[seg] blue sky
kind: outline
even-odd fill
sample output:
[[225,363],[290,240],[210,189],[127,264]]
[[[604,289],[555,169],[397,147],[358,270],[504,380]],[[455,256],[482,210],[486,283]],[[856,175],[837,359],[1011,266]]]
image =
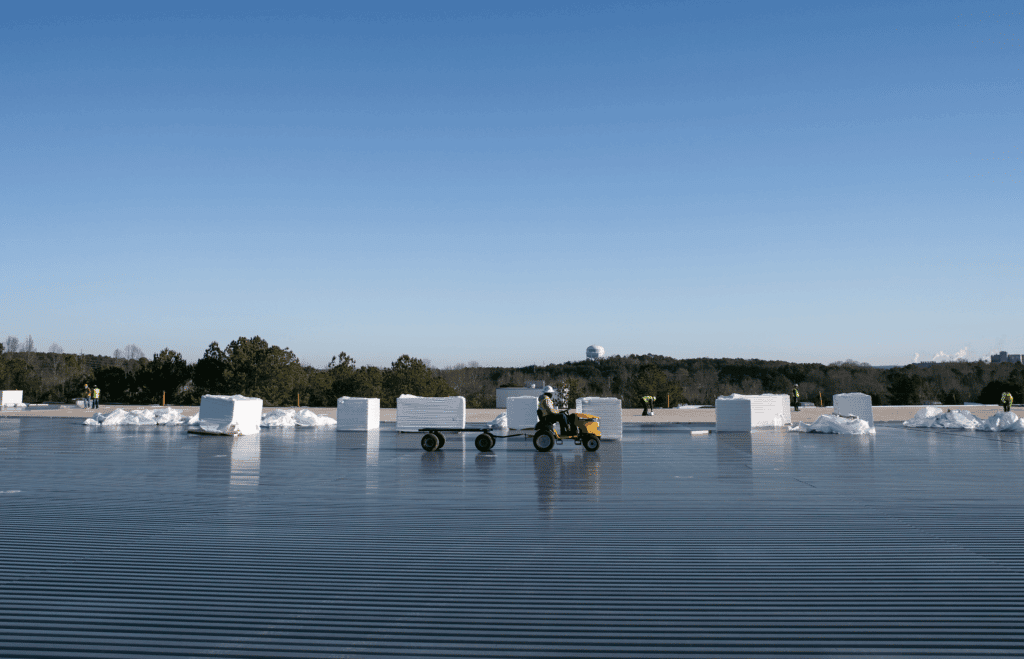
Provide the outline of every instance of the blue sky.
[[361,364],[386,365],[405,352],[441,366],[474,360],[489,366],[577,361],[594,342],[614,354],[763,358],[825,363],[846,359],[889,365],[966,349],[973,359],[995,350],[1024,351],[1021,295],[1024,7],[1016,2],[546,2],[176,3],[150,7],[148,3],[8,3],[0,8],[0,222],[5,246],[0,335],[33,336],[39,349],[56,342],[69,352],[105,353],[134,342],[149,354],[169,346],[195,360],[210,342],[259,335],[318,366],[343,349]]

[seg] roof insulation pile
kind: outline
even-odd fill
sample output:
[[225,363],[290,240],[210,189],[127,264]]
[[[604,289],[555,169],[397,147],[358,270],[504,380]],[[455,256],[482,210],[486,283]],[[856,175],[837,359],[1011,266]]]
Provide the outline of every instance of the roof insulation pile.
[[1024,421],[1013,412],[1000,412],[983,421],[971,413],[958,410],[951,410],[943,412],[942,408],[935,406],[926,406],[917,412],[911,420],[905,421],[903,425],[907,427],[978,430],[987,432],[1024,431]]
[[310,410],[305,408],[297,410],[286,408],[279,408],[263,414],[260,423],[261,427],[312,427],[335,426],[336,420],[326,415],[318,415]]
[[509,429],[507,412],[502,412],[499,416],[487,424],[488,429],[493,430],[507,430]]
[[859,419],[867,422],[869,427],[874,428],[872,405],[871,396],[861,393],[841,393],[833,396],[833,411],[835,415],[848,416],[855,416]]
[[810,424],[802,422],[790,427],[789,430],[799,432],[833,434],[847,434],[852,435],[875,434],[876,430],[866,420],[836,415],[823,415]]
[[979,429],[984,423],[971,413],[958,410],[950,410],[945,412],[938,406],[927,406],[917,412],[913,418],[903,423],[904,427],[924,428],[967,429],[972,430]]
[[466,409],[465,398],[461,396],[445,397],[425,397],[403,394],[397,399],[396,420],[396,427],[399,432],[413,432],[425,428],[442,428],[461,429],[465,428]]
[[198,420],[198,414],[190,418],[185,416],[178,410],[171,408],[143,409],[127,410],[119,408],[107,414],[98,413],[84,421],[82,425],[99,426],[121,426],[125,425],[146,426],[196,424]]
[[755,429],[787,426],[792,422],[788,396],[773,394],[751,395],[731,394],[733,395],[717,398],[715,403],[716,415],[716,431],[721,432],[749,432]]
[[337,399],[337,411],[336,415],[338,431],[361,431],[378,429],[380,425],[380,402],[379,398],[342,397]]
[[585,397],[576,399],[576,413],[591,414],[600,417],[599,427],[602,439],[621,439],[623,434],[622,411],[621,400],[613,397]]
[[536,396],[528,396],[522,396],[510,397],[506,399],[506,407],[507,411],[508,427],[512,429],[520,429],[533,428],[537,423],[538,419],[537,412],[540,399]]
[[204,432],[222,434],[236,434],[247,435],[259,433],[263,402],[261,398],[252,398],[239,395],[230,396],[212,395],[203,395],[201,400],[198,425]]

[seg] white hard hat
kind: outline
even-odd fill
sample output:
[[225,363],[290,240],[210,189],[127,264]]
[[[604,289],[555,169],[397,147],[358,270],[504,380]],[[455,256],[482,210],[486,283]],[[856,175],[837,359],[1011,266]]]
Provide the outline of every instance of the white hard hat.
[[543,393],[551,393],[551,394],[555,393],[555,389],[553,387],[549,385],[544,388]]

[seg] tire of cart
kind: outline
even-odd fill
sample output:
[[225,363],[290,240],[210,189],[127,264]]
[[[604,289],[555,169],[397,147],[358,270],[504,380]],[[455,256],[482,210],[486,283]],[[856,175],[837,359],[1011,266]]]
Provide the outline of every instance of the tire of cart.
[[425,451],[430,452],[436,451],[440,446],[440,442],[437,436],[433,433],[426,433],[421,440],[421,446]]
[[444,448],[445,444],[445,438],[443,434],[439,431],[434,430],[433,433],[438,439],[438,449]]
[[533,436],[533,443],[536,450],[540,452],[546,452],[551,450],[555,444],[555,439],[552,433],[547,430],[540,430]]
[[487,433],[484,433],[477,436],[475,441],[475,445],[478,450],[482,452],[489,452],[495,445],[496,441],[494,437]]

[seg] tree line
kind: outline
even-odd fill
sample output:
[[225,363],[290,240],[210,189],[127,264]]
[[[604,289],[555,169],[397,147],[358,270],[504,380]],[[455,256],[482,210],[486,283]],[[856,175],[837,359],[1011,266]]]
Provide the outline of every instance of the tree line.
[[179,352],[167,348],[147,359],[135,345],[106,356],[66,354],[55,344],[46,352],[36,352],[30,338],[22,343],[11,337],[0,347],[0,385],[4,389],[22,389],[26,402],[69,402],[83,393],[86,383],[101,388],[103,403],[196,405],[203,394],[240,394],[262,398],[267,406],[299,405],[331,408],[341,396],[376,397],[384,407],[394,407],[398,396],[405,394],[425,396],[465,395],[469,408],[494,408],[496,388],[541,380],[558,388],[568,406],[581,396],[612,396],[621,398],[625,407],[640,407],[642,395],[656,395],[659,406],[712,405],[717,396],[733,394],[789,393],[796,384],[804,401],[831,406],[833,394],[848,392],[868,393],[876,405],[912,405],[932,402],[947,405],[969,402],[995,404],[1004,390],[1012,393],[1016,401],[1024,401],[1024,365],[980,362],[948,362],[883,369],[851,361],[826,365],[739,359],[681,359],[652,355],[611,356],[601,360],[509,368],[482,366],[474,362],[436,369],[424,360],[403,354],[388,367],[359,366],[343,351],[322,368],[301,364],[293,352],[257,337],[241,337],[222,348],[214,341],[195,363],[188,363]]

